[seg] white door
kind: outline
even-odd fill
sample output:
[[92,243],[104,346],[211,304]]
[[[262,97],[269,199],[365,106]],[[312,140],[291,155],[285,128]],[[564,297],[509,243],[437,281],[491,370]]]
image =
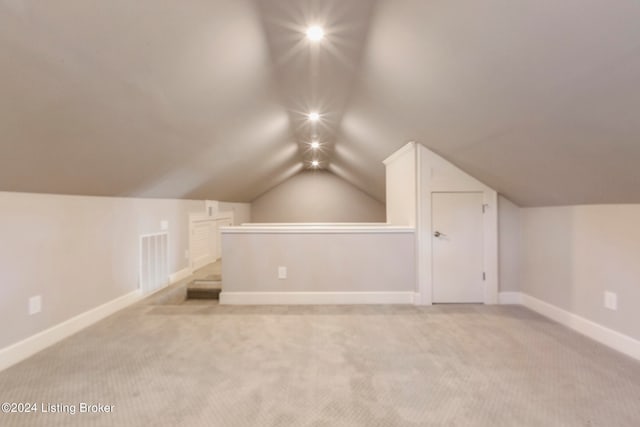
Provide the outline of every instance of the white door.
[[483,248],[483,197],[481,192],[459,192],[455,193],[432,193],[432,255],[433,303],[479,303],[484,301]]

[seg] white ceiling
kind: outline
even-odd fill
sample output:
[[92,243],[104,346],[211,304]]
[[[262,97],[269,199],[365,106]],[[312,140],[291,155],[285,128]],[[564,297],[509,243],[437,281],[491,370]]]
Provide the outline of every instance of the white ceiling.
[[[248,201],[301,170],[314,158],[306,146],[315,133],[323,143],[321,165],[379,199],[384,199],[384,169],[380,161],[411,139],[422,143],[518,203],[526,206],[587,203],[640,202],[640,4],[637,0],[481,0],[346,0],[181,0],[66,0],[54,1],[0,0],[0,190],[123,196],[195,198]],[[312,44],[303,37],[308,24],[321,24],[328,34],[321,44]],[[310,127],[304,115],[312,109],[324,114],[319,125]]]

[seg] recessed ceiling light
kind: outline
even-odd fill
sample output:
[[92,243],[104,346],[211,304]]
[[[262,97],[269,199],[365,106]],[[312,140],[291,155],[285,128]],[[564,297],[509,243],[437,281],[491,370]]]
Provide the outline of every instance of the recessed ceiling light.
[[306,33],[307,37],[308,38],[313,41],[317,41],[321,40],[324,36],[324,31],[321,27],[317,26],[312,26],[307,29]]
[[313,160],[311,163],[312,166],[314,167],[318,167],[319,165],[319,161],[317,160]]
[[320,117],[319,113],[315,112],[312,112],[308,114],[308,116],[309,120],[314,121],[318,121]]
[[311,148],[314,149],[318,149],[320,147],[320,143],[317,141],[312,141],[310,144]]

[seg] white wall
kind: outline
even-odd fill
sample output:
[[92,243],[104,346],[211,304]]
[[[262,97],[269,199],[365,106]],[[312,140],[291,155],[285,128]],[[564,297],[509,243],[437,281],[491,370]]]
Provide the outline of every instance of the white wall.
[[306,171],[298,174],[257,198],[251,204],[251,222],[278,223],[306,222],[385,222],[385,205],[330,172],[324,171]]
[[[588,206],[577,206],[522,209],[522,239],[523,243],[522,272],[522,291],[527,294],[616,331],[640,340],[640,205],[592,205]],[[606,289],[618,294],[618,311],[613,311],[603,308],[603,294]]]
[[[291,293],[310,292],[314,293],[377,292],[405,292],[413,297],[415,290],[415,250],[413,229],[391,232],[384,230],[350,230],[346,227],[327,229],[291,227],[287,230],[278,230],[273,227],[241,227],[245,230],[226,229],[223,233],[224,262],[222,268],[224,293]],[[286,280],[278,279],[278,266],[285,266],[288,271]],[[293,301],[280,298],[280,303]],[[251,232],[248,228],[259,230]]]
[[399,149],[386,159],[384,161],[386,173],[386,207],[387,223],[392,225],[416,227],[416,212],[417,196],[416,190],[417,182],[416,159],[417,154],[414,143],[410,143]]
[[[138,265],[139,235],[160,231],[160,220],[169,221],[169,272],[175,272],[187,267],[187,260],[183,257],[188,245],[187,225],[189,211],[204,211],[204,201],[67,196],[0,192],[0,310],[3,326],[0,330],[0,349],[116,298],[138,289]],[[28,300],[33,295],[42,295],[42,312],[34,315],[27,314]]]
[[501,292],[517,292],[521,290],[520,278],[521,264],[521,249],[522,245],[521,232],[521,208],[502,196],[499,196],[498,200],[499,234],[499,287]]

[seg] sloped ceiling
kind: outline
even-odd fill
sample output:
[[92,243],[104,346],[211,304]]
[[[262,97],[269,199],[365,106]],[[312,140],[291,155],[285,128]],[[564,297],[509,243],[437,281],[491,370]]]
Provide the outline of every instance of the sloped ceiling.
[[[524,0],[442,1],[418,0],[181,0],[66,0],[54,1],[0,0],[0,190],[119,196],[197,198],[249,201],[320,159],[322,166],[382,201],[384,197],[384,169],[380,161],[411,139],[423,144],[524,206],[640,201],[640,3],[635,0]],[[322,43],[312,44],[303,35],[310,24],[321,24],[327,33]],[[323,143],[320,153],[312,153],[307,144],[315,136]],[[309,111],[321,112],[318,125],[305,120]]]

